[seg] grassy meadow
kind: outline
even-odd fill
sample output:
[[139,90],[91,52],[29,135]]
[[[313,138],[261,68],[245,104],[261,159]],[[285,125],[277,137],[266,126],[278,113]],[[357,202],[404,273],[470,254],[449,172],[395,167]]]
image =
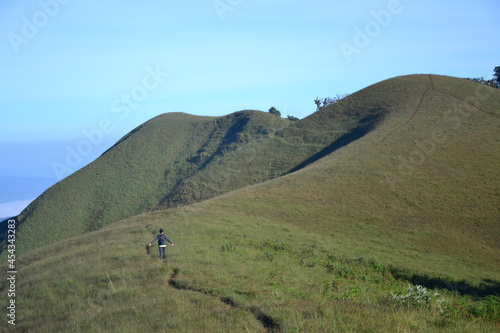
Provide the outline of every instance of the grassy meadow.
[[[185,115],[166,115],[143,125],[150,129],[137,129],[85,169],[52,188],[31,206],[19,233],[18,256],[16,332],[135,332],[148,329],[170,332],[492,332],[500,331],[500,183],[497,168],[500,157],[500,91],[470,81],[432,75],[419,75],[393,78],[362,90],[296,123],[251,111],[220,119],[207,119]],[[168,247],[168,263],[158,260],[156,244],[147,252],[145,246],[161,227],[176,245]],[[90,220],[85,207],[100,208],[103,215]],[[161,148],[161,143],[173,133],[180,138]],[[153,129],[172,133],[149,137]],[[7,287],[6,279],[0,285],[3,294]],[[173,128],[193,128],[175,132]],[[149,147],[158,149],[148,155]]]
[[[432,266],[423,271],[418,261],[407,259],[406,265],[394,266],[382,258],[374,260],[369,244],[364,249],[362,241],[310,231],[299,226],[276,223],[268,215],[278,214],[281,209],[262,210],[253,214],[245,214],[226,211],[216,202],[192,205],[183,209],[140,215],[86,235],[54,244],[19,258],[17,330],[35,332],[135,332],[146,329],[181,332],[427,332],[494,332],[498,323],[498,298],[476,297],[485,285],[470,283],[471,296],[429,286],[432,297],[422,296],[422,304],[415,300],[396,300],[395,296],[408,294],[408,285],[432,283],[440,281],[462,285],[459,268],[449,276],[432,275]],[[168,264],[158,260],[156,246],[147,253],[144,245],[152,239],[159,226],[164,228],[176,245],[168,248]],[[429,256],[426,260],[434,263],[434,256]]]

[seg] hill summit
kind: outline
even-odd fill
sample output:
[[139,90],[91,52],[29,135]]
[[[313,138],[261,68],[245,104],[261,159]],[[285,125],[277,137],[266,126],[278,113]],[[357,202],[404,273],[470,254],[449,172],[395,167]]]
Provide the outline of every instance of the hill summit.
[[[49,189],[21,214],[18,233],[19,300],[30,306],[19,306],[20,331],[137,331],[146,329],[191,332],[280,332],[303,331],[377,332],[398,331],[433,332],[490,332],[498,328],[500,257],[500,180],[498,176],[500,119],[500,91],[471,81],[435,75],[414,75],[393,78],[365,88],[295,123],[260,111],[241,111],[222,117],[199,117],[176,113],[160,115],[135,129],[91,164]],[[168,264],[158,261],[156,249],[148,253],[143,247],[163,227],[176,246],[168,248]]]
[[[31,247],[37,247],[72,236],[98,229],[116,221],[148,211],[182,206],[207,199],[239,188],[273,179],[304,168],[329,155],[345,155],[347,151],[364,152],[363,147],[374,146],[385,142],[399,134],[404,126],[411,126],[404,135],[407,145],[395,144],[392,148],[392,155],[385,157],[392,162],[385,170],[384,190],[393,189],[404,183],[429,157],[439,145],[454,146],[445,131],[452,129],[452,135],[469,128],[463,123],[469,119],[471,112],[480,113],[484,118],[495,120],[467,135],[485,139],[493,136],[486,130],[496,123],[498,112],[494,107],[498,91],[460,79],[427,75],[415,75],[395,78],[370,86],[299,121],[293,122],[260,111],[241,111],[222,117],[203,117],[177,113],[163,114],[134,129],[94,162],[52,187],[30,205],[19,217],[21,243],[23,238],[30,238]],[[483,150],[487,141],[478,143],[477,148]],[[425,119],[415,118],[426,112],[430,113]],[[432,132],[424,131],[433,124],[437,124]],[[371,176],[381,170],[365,170]],[[417,124],[427,124],[418,133]],[[420,141],[412,136],[425,135]]]

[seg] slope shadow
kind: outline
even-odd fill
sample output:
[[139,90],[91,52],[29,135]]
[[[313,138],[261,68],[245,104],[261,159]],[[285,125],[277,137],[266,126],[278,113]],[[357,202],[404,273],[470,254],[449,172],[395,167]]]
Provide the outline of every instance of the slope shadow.
[[492,295],[500,295],[500,282],[484,278],[482,283],[478,285],[473,285],[464,280],[460,281],[453,281],[455,280],[439,277],[434,277],[423,274],[419,274],[411,273],[404,269],[400,269],[393,267],[389,270],[394,278],[405,280],[415,285],[421,285],[424,287],[431,289],[437,288],[448,289],[462,295],[468,295],[474,297],[486,297]]
[[235,149],[231,149],[231,144],[238,142],[238,134],[244,131],[246,127],[250,121],[250,118],[246,117],[242,114],[236,114],[234,122],[228,129],[222,138],[220,144],[210,157],[204,161],[198,166],[198,170],[204,169],[208,165],[213,162],[216,157],[223,156],[226,152]]
[[349,132],[345,134],[340,137],[327,147],[312,156],[296,166],[286,173],[291,173],[299,170],[334,152],[339,149],[344,147],[353,142],[363,137],[374,129],[384,116],[383,109],[382,112],[368,116],[362,119],[359,123],[360,125],[356,127]]

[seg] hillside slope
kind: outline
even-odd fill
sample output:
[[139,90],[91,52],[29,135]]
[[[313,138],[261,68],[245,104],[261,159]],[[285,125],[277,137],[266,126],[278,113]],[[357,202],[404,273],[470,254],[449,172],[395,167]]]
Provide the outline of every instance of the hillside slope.
[[[460,108],[460,97],[469,94],[471,99],[477,98],[474,86],[464,80],[435,76],[413,75],[390,79],[366,88],[299,121],[292,123],[262,112],[248,111],[217,118],[172,114],[160,116],[135,129],[95,162],[56,185],[34,202],[19,218],[22,225],[20,240],[30,238],[30,246],[37,247],[72,235],[94,230],[127,217],[153,209],[176,207],[203,200],[243,187],[279,177],[302,168],[325,156],[333,153],[355,141],[371,143],[384,138],[411,120],[418,110],[443,108],[448,114],[439,114],[442,122],[457,122],[453,109]],[[428,105],[424,103],[432,99],[437,92],[434,81],[444,80],[437,100]],[[392,188],[401,177],[397,171],[386,177]],[[395,156],[395,162],[410,156]],[[482,98],[486,91],[480,90],[477,94]],[[368,134],[369,140],[358,140]],[[411,174],[414,168],[406,166]],[[405,166],[400,167],[403,176]]]
[[25,251],[24,243],[32,249],[69,237],[98,229],[113,222],[150,210],[181,181],[232,150],[279,128],[288,125],[289,121],[270,114],[257,111],[241,111],[222,117],[200,117],[177,113],[173,113],[161,115],[136,128],[118,142],[94,162],[58,183],[49,189],[38,198],[18,217],[20,228],[17,241],[21,252]]
[[[19,244],[28,243],[32,249],[73,235],[95,230],[114,222],[149,210],[180,206],[199,201],[233,190],[281,176],[291,171],[296,170],[366,134],[377,127],[387,115],[385,122],[404,116],[414,109],[425,87],[416,76],[399,82],[387,81],[361,91],[302,120],[290,125],[290,121],[263,112],[251,111],[239,112],[223,117],[199,117],[182,114],[168,114],[157,117],[140,126],[132,131],[94,162],[52,187],[30,205],[18,218],[20,222]],[[402,102],[397,96],[407,93],[408,99]]]
[[[175,207],[179,203],[183,204],[197,202],[248,185],[275,178],[300,169],[372,132],[383,135],[408,119],[418,107],[428,87],[428,76],[408,76],[387,80],[366,88],[322,109],[306,118],[294,123],[259,140],[254,141],[231,153],[180,183],[162,202],[161,208]],[[217,186],[221,183],[227,184],[224,186]]]
[[500,159],[500,90],[479,85],[461,80],[437,76],[420,76],[428,84],[417,107],[398,123],[380,125],[378,129],[297,172],[254,187],[246,188],[223,197],[220,204],[229,210],[231,206],[244,207],[243,211],[265,211],[271,219],[310,231],[332,235],[337,240],[339,235],[349,240],[350,247],[358,248],[356,256],[367,252],[377,257],[404,265],[410,259],[419,266],[444,275],[451,274],[479,281],[498,278],[500,271],[500,180],[498,166]]
[[[500,265],[500,179],[498,175],[500,128],[500,91],[468,81],[438,76],[420,75],[392,79],[364,89],[348,100],[274,133],[269,138],[256,140],[227,154],[235,162],[234,156],[250,156],[257,160],[271,148],[266,140],[277,140],[284,151],[295,134],[314,122],[328,134],[328,126],[337,129],[333,121],[341,108],[365,118],[370,114],[384,114],[367,119],[378,119],[354,141],[332,130],[338,138],[301,162],[299,170],[271,180],[242,188],[189,206],[138,215],[85,235],[53,244],[19,258],[20,300],[29,305],[19,307],[20,329],[28,331],[135,331],[145,329],[192,332],[280,332],[301,331],[378,332],[399,331],[422,332],[491,332],[497,330],[499,321]],[[423,306],[408,303],[398,307],[392,295],[406,293],[409,283],[441,288],[438,300]],[[166,266],[157,260],[155,248],[147,255],[143,248],[161,226],[177,245],[168,249],[170,261]],[[228,179],[246,175],[233,163]],[[369,121],[353,120],[353,130]],[[244,151],[256,147],[263,148],[255,153]],[[297,145],[297,150],[309,149],[309,145]],[[279,156],[271,160],[280,164]]]

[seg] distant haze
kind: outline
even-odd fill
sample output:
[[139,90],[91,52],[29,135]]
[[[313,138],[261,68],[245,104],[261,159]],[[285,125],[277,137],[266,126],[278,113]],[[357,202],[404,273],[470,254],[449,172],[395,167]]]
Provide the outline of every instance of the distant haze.
[[34,197],[33,199],[16,201],[4,203],[0,204],[0,220],[3,220],[10,217],[16,216],[34,200]]
[[57,179],[45,177],[13,177],[9,178],[5,177],[0,177],[0,188],[3,188],[0,192],[0,216],[2,219],[18,215],[26,207],[37,197],[43,193],[44,191],[57,182]]

